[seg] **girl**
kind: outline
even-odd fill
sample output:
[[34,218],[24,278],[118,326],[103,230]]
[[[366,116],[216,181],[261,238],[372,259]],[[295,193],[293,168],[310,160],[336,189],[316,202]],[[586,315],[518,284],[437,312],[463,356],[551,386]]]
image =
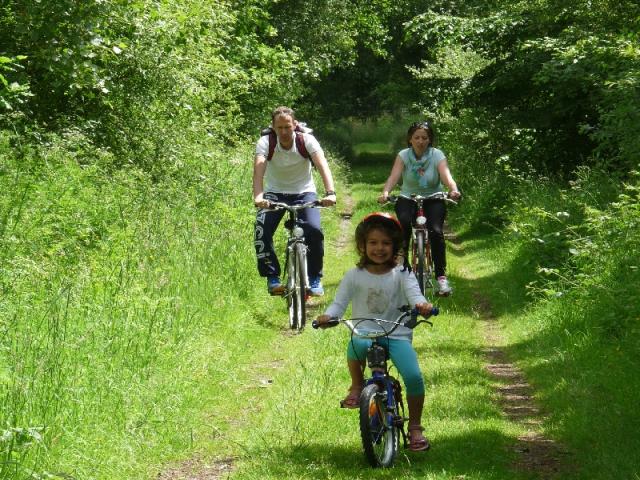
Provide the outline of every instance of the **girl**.
[[[357,267],[348,271],[339,286],[334,301],[317,320],[321,327],[332,317],[342,317],[351,301],[353,317],[372,317],[394,321],[399,313],[398,307],[409,304],[416,306],[421,314],[427,316],[431,312],[432,306],[421,293],[415,275],[408,270],[396,266],[396,257],[403,244],[402,227],[396,218],[386,213],[375,212],[365,217],[357,227],[355,237],[357,249],[360,257]],[[410,450],[423,451],[430,447],[428,440],[422,434],[421,418],[424,401],[424,384],[416,353],[412,345],[412,330],[400,325],[389,337],[382,340],[387,343],[389,354],[405,384],[409,414]],[[364,384],[363,372],[367,349],[372,341],[355,335],[348,345],[347,357],[351,383],[348,394],[341,404],[347,408],[358,408],[360,395]]]
[[[424,196],[443,191],[443,183],[448,187],[450,199],[458,200],[461,195],[451,174],[446,157],[442,151],[433,147],[434,135],[431,125],[427,122],[415,122],[409,128],[407,134],[408,148],[402,150],[398,153],[389,176],[378,199],[381,204],[387,202],[389,193],[402,177],[401,194],[407,196],[414,194]],[[443,228],[446,213],[445,200],[434,199],[426,202],[424,206],[427,219],[427,227],[431,242],[433,259],[438,285],[438,294],[444,296],[451,294],[452,290],[446,276],[446,258]],[[396,203],[396,213],[404,229],[404,252],[408,252],[409,241],[412,223],[416,213],[416,204],[410,200],[399,197]]]

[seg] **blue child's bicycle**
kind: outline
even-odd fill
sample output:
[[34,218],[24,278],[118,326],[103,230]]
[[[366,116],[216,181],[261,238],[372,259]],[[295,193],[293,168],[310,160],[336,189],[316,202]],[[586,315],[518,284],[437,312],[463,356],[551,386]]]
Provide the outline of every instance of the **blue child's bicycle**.
[[[323,326],[332,327],[341,323],[348,327],[352,335],[372,339],[372,343],[367,352],[367,363],[372,375],[365,382],[365,386],[360,396],[359,417],[361,436],[365,456],[372,467],[388,467],[392,465],[397,455],[401,436],[406,449],[408,435],[404,428],[405,420],[401,385],[398,380],[389,374],[387,363],[389,356],[386,348],[378,339],[389,336],[400,324],[413,330],[420,323],[433,324],[427,320],[418,320],[418,311],[406,306],[401,308],[401,313],[395,321],[375,318],[331,319]],[[439,311],[434,307],[430,315],[438,315]],[[312,324],[313,328],[319,328],[320,324],[316,320]]]

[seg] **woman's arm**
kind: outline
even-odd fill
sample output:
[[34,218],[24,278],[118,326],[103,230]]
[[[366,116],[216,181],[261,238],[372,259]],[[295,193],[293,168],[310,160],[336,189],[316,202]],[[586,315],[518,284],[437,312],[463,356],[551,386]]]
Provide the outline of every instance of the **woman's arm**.
[[388,197],[390,192],[396,185],[400,179],[404,169],[404,163],[399,154],[395,159],[391,172],[383,187],[382,194],[379,196],[378,201],[380,204],[387,202]]
[[457,185],[452,176],[445,157],[437,166],[441,181],[446,185],[449,191],[449,196],[454,200],[459,199],[461,195],[458,189]]

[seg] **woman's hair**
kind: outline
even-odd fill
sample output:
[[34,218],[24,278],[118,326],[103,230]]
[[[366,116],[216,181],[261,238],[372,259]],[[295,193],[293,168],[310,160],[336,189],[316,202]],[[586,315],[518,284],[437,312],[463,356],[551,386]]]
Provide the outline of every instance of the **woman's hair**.
[[293,109],[290,108],[285,106],[280,106],[273,110],[272,115],[272,124],[274,123],[276,118],[279,116],[289,116],[293,119],[291,120],[296,120],[295,114]]
[[357,268],[363,268],[372,263],[366,254],[366,242],[369,235],[373,230],[377,230],[381,231],[390,237],[392,241],[392,248],[393,254],[386,265],[392,268],[396,266],[396,257],[401,249],[403,244],[403,236],[401,227],[395,224],[396,220],[392,221],[382,216],[377,216],[373,217],[369,216],[364,219],[357,227],[355,233],[355,239],[358,252],[360,258],[357,264]]
[[426,121],[419,122],[415,122],[411,124],[408,130],[407,135],[407,142],[408,146],[411,146],[410,140],[415,132],[419,129],[423,129],[427,131],[429,138],[429,146],[432,147],[435,140],[433,129],[430,123]]

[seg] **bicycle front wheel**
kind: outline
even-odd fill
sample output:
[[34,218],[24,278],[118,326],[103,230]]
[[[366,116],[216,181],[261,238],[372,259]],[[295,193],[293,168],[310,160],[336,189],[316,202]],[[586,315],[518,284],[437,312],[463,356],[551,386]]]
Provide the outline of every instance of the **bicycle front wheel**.
[[362,442],[365,456],[370,465],[374,467],[388,467],[392,465],[397,454],[399,443],[399,429],[393,420],[398,412],[388,411],[386,403],[386,393],[376,384],[369,384],[362,392],[360,399],[360,426]]
[[298,327],[299,310],[298,293],[298,278],[297,257],[295,245],[293,245],[288,248],[287,271],[287,279],[286,298],[288,310],[289,322],[290,329],[297,329]]
[[306,257],[306,247],[302,244],[298,244],[296,250],[296,268],[297,272],[296,291],[296,309],[298,314],[297,323],[297,329],[301,330],[305,327],[306,321],[306,293],[308,280],[307,280]]
[[426,281],[428,278],[426,275],[425,244],[425,237],[424,232],[419,230],[415,232],[413,258],[414,256],[414,269],[420,289],[423,295],[425,294]]

